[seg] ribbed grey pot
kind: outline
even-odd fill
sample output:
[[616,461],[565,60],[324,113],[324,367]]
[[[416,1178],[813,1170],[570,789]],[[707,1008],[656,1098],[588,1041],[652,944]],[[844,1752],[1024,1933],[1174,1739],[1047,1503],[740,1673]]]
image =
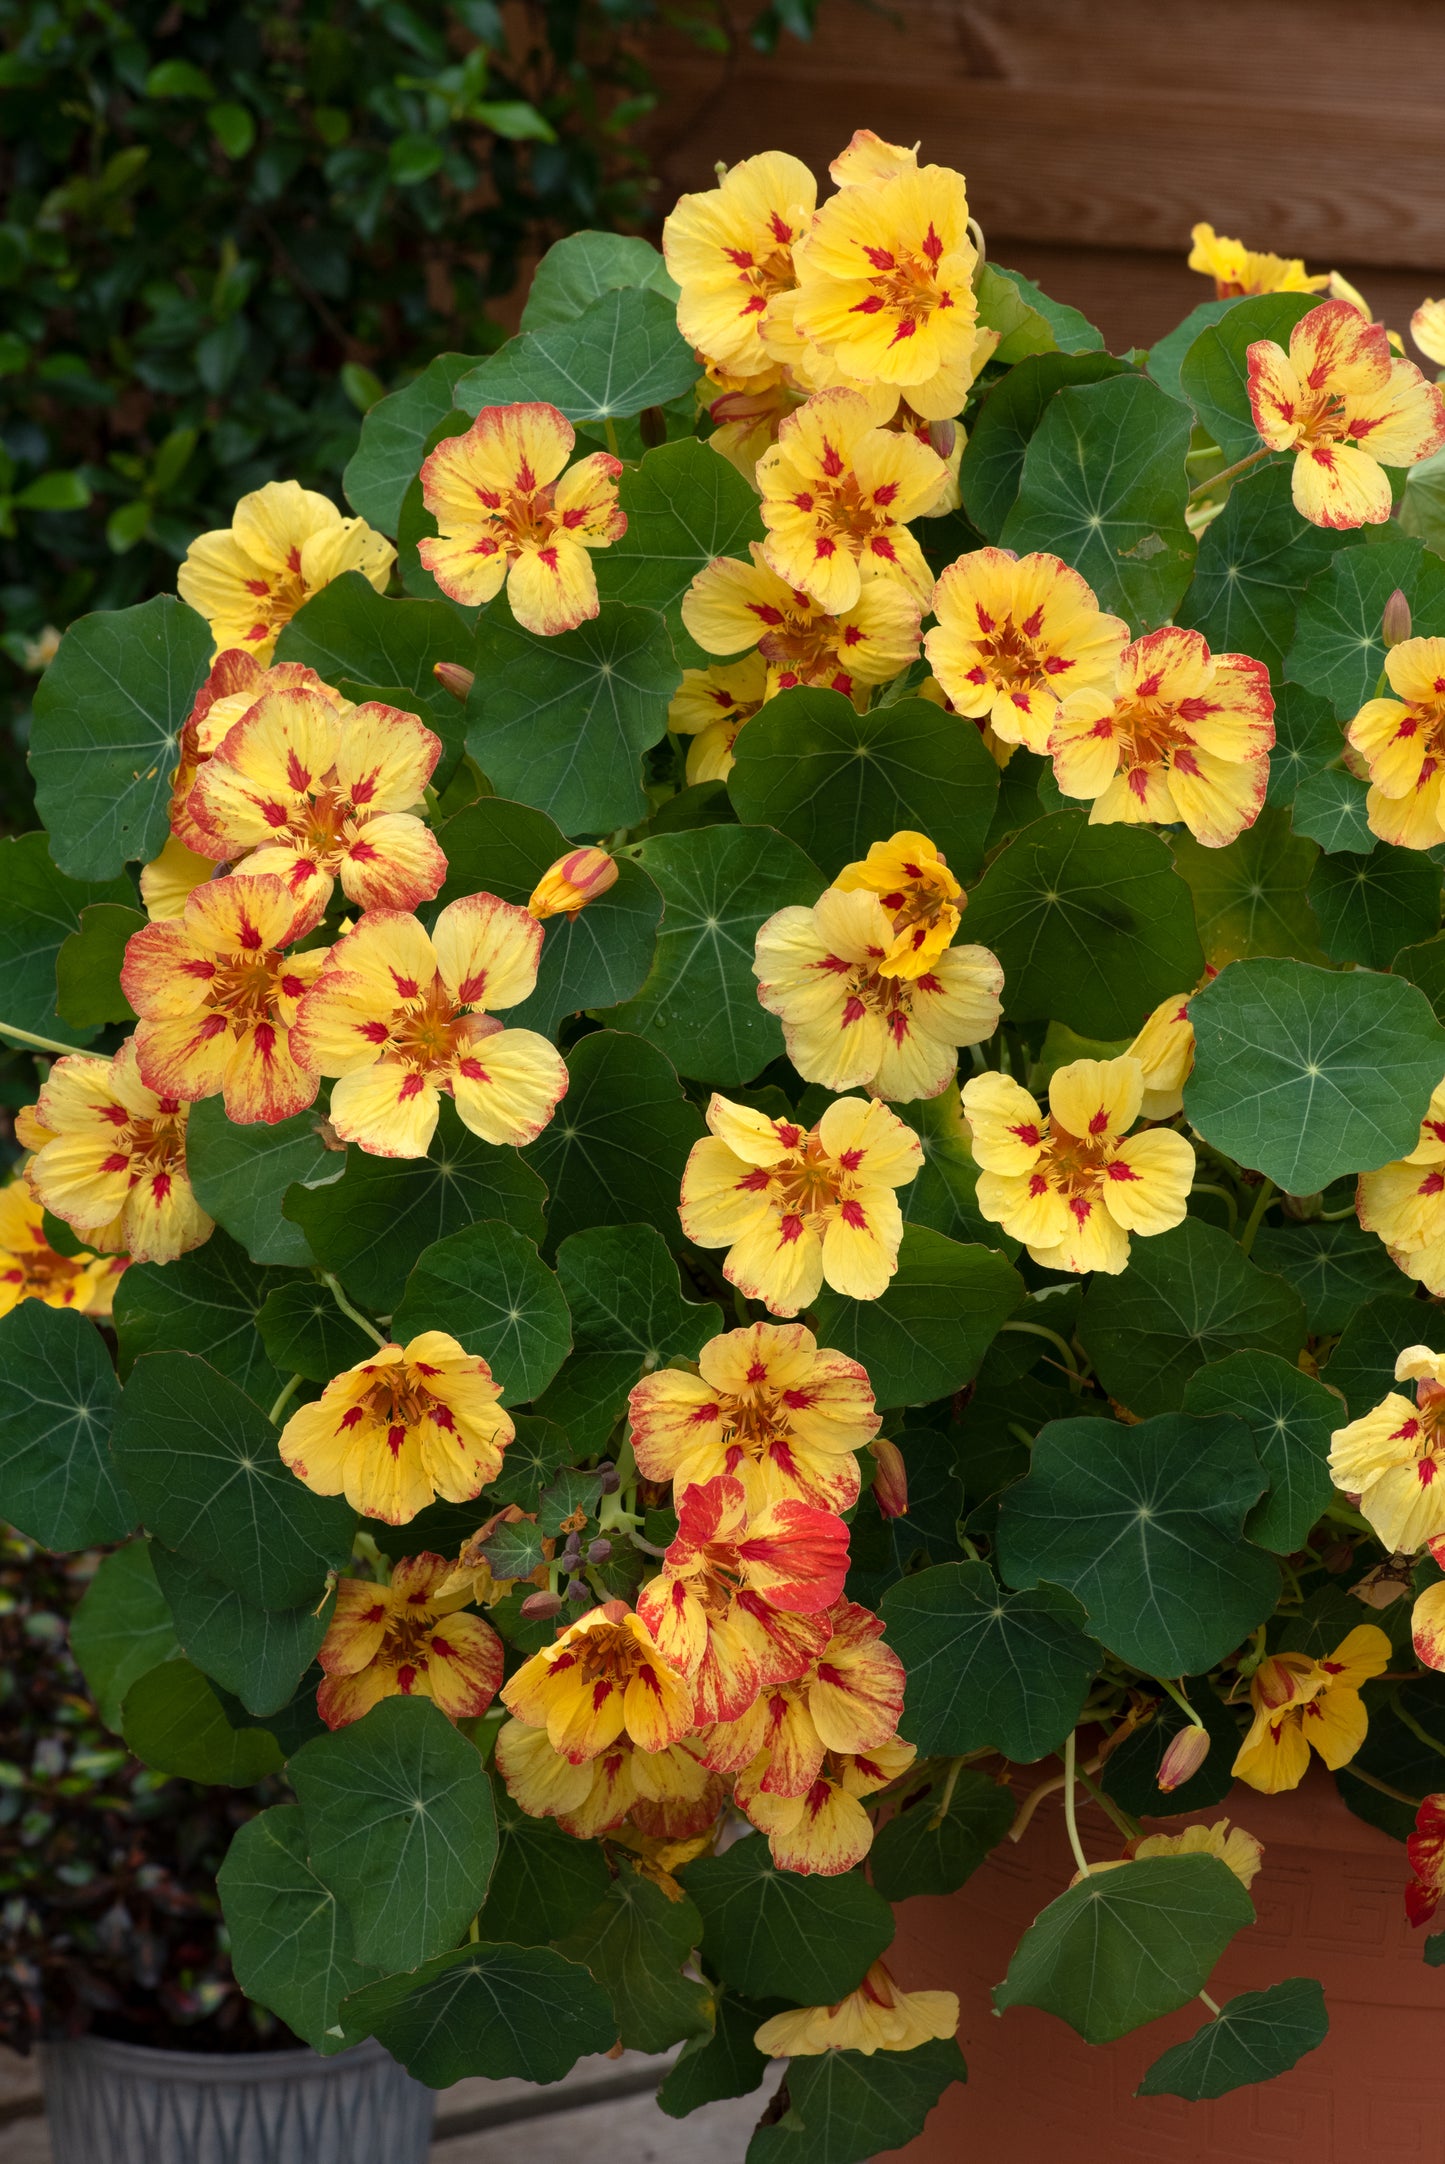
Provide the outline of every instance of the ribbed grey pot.
[[374,2040],[329,2058],[304,2050],[230,2054],[193,2054],[87,2037],[42,2047],[41,2071],[55,2164],[268,2164],[425,2164],[435,2104],[435,2093],[417,2082]]

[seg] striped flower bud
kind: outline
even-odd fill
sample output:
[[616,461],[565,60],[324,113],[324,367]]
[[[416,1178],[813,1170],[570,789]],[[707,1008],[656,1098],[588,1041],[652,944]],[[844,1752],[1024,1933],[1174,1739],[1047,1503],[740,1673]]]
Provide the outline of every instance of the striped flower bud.
[[1402,589],[1396,588],[1389,595],[1384,606],[1382,621],[1382,642],[1387,650],[1407,642],[1412,636],[1412,616],[1409,602]]
[[908,1488],[906,1468],[902,1454],[894,1443],[882,1437],[876,1437],[869,1446],[876,1463],[872,1492],[881,1515],[889,1520],[908,1513]]
[[474,672],[462,665],[448,662],[438,662],[433,665],[433,673],[438,683],[460,702],[466,704],[474,679]]
[[526,908],[535,919],[541,920],[560,914],[575,915],[589,902],[595,900],[617,882],[618,864],[605,851],[591,846],[577,849],[556,861],[544,874],[530,897]]
[[1157,1778],[1157,1786],[1163,1793],[1171,1793],[1192,1778],[1202,1768],[1211,1746],[1210,1734],[1204,1728],[1190,1723],[1176,1733],[1166,1749]]

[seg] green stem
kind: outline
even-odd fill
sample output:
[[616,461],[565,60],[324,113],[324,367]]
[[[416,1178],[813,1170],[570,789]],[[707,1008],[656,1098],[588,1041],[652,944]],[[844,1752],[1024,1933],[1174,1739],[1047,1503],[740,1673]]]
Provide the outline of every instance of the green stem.
[[385,1349],[389,1341],[366,1316],[359,1312],[348,1300],[334,1274],[324,1271],[321,1275],[321,1281],[327,1286],[340,1310],[380,1346]]
[[620,447],[613,419],[609,416],[603,416],[604,431],[609,451],[615,457],[621,458]]
[[1076,1810],[1076,1731],[1071,1731],[1066,1741],[1064,1751],[1064,1802],[1066,1830],[1076,1865],[1080,1873],[1087,1874],[1089,1866],[1078,1833]]
[[1241,1254],[1248,1256],[1251,1251],[1255,1237],[1266,1211],[1276,1192],[1274,1183],[1267,1177],[1262,1179],[1249,1216],[1239,1237],[1239,1246]]
[[1415,1811],[1419,1810],[1424,1799],[1410,1796],[1350,1763],[1337,1770],[1348,1774],[1386,1796]]
[[1216,2019],[1220,2017],[1221,2010],[1217,2002],[1205,1991],[1201,1990],[1197,1995],[1200,2001],[1206,2006],[1212,2018]]
[[963,1757],[955,1757],[951,1764],[940,1802],[928,1821],[928,1831],[935,1831],[941,1826],[949,1811],[960,1772],[964,1764]]
[[1238,1210],[1235,1197],[1228,1189],[1214,1184],[1195,1181],[1190,1190],[1191,1194],[1206,1194],[1216,1196],[1225,1202],[1229,1215],[1228,1231],[1231,1237],[1235,1236],[1238,1224]]
[[1428,1733],[1401,1705],[1398,1685],[1390,1694],[1391,1708],[1395,1715],[1417,1740],[1438,1755],[1445,1757],[1445,1745]]
[[1355,1216],[1357,1212],[1356,1202],[1352,1200],[1345,1208],[1329,1211],[1322,1211],[1314,1221],[1327,1223],[1340,1221]]
[[0,1020],[0,1036],[23,1047],[62,1056],[81,1054],[88,1057],[109,1060],[111,1055],[98,1052],[89,1052],[83,1047],[58,1041],[30,1032]]
[[1077,1377],[1079,1373],[1077,1359],[1071,1346],[1057,1333],[1042,1325],[1016,1321],[1007,1321],[1002,1326],[1002,1331],[1018,1334],[1029,1334],[1048,1341],[1058,1348],[1073,1375]]
[[1089,1776],[1085,1768],[1079,1767],[1076,1771],[1078,1779],[1095,1803],[1110,1819],[1119,1831],[1129,1840],[1137,1839],[1142,1835],[1143,1829],[1141,1823],[1123,1810]]
[[1198,1713],[1192,1706],[1181,1689],[1164,1677],[1155,1675],[1154,1679],[1184,1713],[1192,1725],[1202,1730],[1205,1725]]
[[1249,470],[1271,454],[1272,446],[1262,445],[1259,449],[1232,465],[1210,476],[1191,490],[1186,501],[1193,502],[1196,498],[1211,492],[1226,482],[1231,482],[1238,476]]
[[300,1373],[294,1373],[278,1395],[270,1410],[268,1417],[272,1425],[279,1425],[281,1414],[305,1378]]

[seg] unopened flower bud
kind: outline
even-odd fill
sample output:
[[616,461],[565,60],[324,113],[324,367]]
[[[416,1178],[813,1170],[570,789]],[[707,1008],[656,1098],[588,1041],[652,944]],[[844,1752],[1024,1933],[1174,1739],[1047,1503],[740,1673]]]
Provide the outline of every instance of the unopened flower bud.
[[600,1565],[610,1560],[612,1553],[612,1542],[603,1536],[591,1541],[587,1551],[588,1562],[592,1565]]
[[549,1618],[557,1614],[562,1606],[561,1596],[549,1589],[540,1589],[526,1596],[520,1605],[519,1614],[525,1620],[536,1620]]
[[894,1443],[882,1437],[874,1438],[870,1446],[876,1465],[872,1491],[881,1515],[890,1520],[908,1513],[908,1488],[906,1468],[902,1454]]
[[955,448],[957,429],[956,422],[950,418],[930,423],[927,432],[928,443],[938,456],[946,461],[950,459]]
[[1211,1746],[1211,1737],[1206,1730],[1191,1723],[1177,1732],[1166,1749],[1157,1777],[1157,1786],[1163,1793],[1171,1793],[1192,1778],[1202,1768]]
[[1384,606],[1382,621],[1382,641],[1387,650],[1410,639],[1412,632],[1412,619],[1409,601],[1401,589],[1397,588],[1391,592]]
[[596,1469],[600,1492],[604,1494],[616,1493],[620,1487],[620,1477],[614,1463],[603,1460]]
[[439,684],[461,703],[466,703],[474,681],[474,672],[463,665],[439,661],[433,665],[433,673]]
[[530,914],[539,921],[560,914],[574,915],[610,888],[618,878],[618,863],[603,850],[588,846],[572,851],[549,867],[535,888],[527,905]]
[[577,1577],[572,1579],[567,1588],[567,1597],[576,1604],[594,1605],[594,1597],[591,1588],[583,1578]]

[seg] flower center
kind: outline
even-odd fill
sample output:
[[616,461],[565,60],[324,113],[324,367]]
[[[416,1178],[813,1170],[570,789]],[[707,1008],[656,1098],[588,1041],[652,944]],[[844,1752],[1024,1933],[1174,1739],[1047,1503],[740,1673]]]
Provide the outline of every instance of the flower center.
[[604,1622],[581,1634],[573,1646],[583,1681],[590,1683],[605,1679],[620,1691],[647,1665],[644,1650],[633,1635],[622,1625]]
[[1347,441],[1349,436],[1344,397],[1324,389],[1312,389],[1306,386],[1296,421],[1298,432],[1296,441],[1301,448]]
[[1046,658],[1010,614],[994,630],[976,641],[977,652],[1000,688],[1037,690],[1047,683],[1048,673]]
[[9,1278],[12,1283],[18,1278],[21,1289],[17,1298],[45,1297],[64,1292],[82,1276],[88,1264],[57,1254],[37,1235],[35,1243],[5,1258],[6,1267],[0,1274],[0,1281]]
[[185,1172],[185,1117],[174,1100],[163,1100],[159,1111],[150,1117],[133,1116],[128,1119],[124,1133],[126,1151],[129,1157],[132,1181],[159,1172],[174,1171]]
[[392,1432],[394,1452],[411,1428],[430,1416],[445,1426],[451,1426],[451,1416],[413,1371],[402,1365],[379,1370],[361,1402],[372,1420],[387,1427]]
[[278,977],[285,958],[278,948],[259,953],[234,953],[222,959],[209,983],[204,1003],[242,1028],[274,1018],[279,989]]

